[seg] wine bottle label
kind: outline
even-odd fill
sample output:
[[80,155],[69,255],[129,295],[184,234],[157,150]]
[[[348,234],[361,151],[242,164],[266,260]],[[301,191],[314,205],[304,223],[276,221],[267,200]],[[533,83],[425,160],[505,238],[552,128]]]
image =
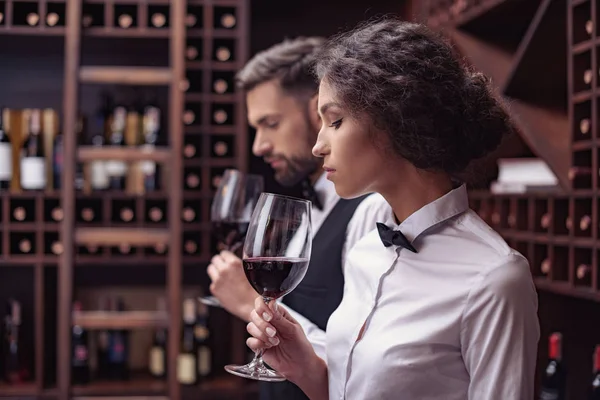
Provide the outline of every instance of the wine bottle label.
[[211,354],[209,346],[201,346],[198,350],[198,372],[200,376],[204,377],[210,374],[211,370]]
[[177,361],[177,377],[179,382],[183,384],[192,384],[196,382],[196,362],[195,358],[193,354],[179,354]]
[[44,189],[46,185],[46,168],[45,159],[41,157],[26,157],[21,159],[21,186],[25,189]]
[[116,177],[125,176],[127,171],[127,165],[126,163],[121,161],[112,160],[106,162],[106,166],[105,166],[108,176],[112,176]]
[[125,344],[123,339],[122,334],[114,332],[110,336],[111,341],[109,349],[109,361],[112,363],[122,363],[126,360],[125,348]]
[[73,366],[82,366],[87,364],[88,358],[88,351],[86,346],[84,345],[79,344],[74,346],[73,362]]
[[165,373],[164,358],[164,351],[161,347],[153,346],[150,352],[149,368],[152,375],[156,376],[160,376]]
[[[152,161],[144,161],[140,163],[140,168],[143,174],[146,175],[154,175],[156,171],[156,163]],[[152,144],[146,144],[141,146],[140,147],[141,151],[144,152],[150,152],[156,147]]]
[[0,143],[0,181],[10,180],[12,176],[12,152],[10,143]]
[[91,178],[90,176],[91,184],[92,188],[97,189],[106,189],[109,185],[109,176],[106,169],[106,163],[101,161],[96,161],[91,163],[90,172]]
[[558,400],[560,399],[559,392],[555,389],[553,389],[545,388],[541,390],[540,395],[540,400]]

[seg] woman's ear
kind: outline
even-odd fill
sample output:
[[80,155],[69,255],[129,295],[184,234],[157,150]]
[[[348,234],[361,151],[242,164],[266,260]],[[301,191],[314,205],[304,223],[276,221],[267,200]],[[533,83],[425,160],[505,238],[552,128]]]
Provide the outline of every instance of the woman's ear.
[[320,117],[318,113],[318,94],[314,94],[309,100],[308,109],[309,119],[312,126],[315,132],[319,132],[321,128],[322,122]]

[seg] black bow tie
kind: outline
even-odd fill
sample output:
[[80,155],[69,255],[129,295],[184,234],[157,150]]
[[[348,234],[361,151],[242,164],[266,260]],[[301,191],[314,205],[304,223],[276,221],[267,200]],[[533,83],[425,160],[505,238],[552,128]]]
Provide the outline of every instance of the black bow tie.
[[394,230],[379,222],[376,224],[381,239],[385,247],[388,247],[392,245],[400,246],[409,250],[417,254],[417,251],[408,240],[400,231]]
[[318,197],[316,192],[311,184],[307,178],[301,182],[302,194],[303,198],[312,202],[313,207],[318,208],[316,209],[322,210],[323,208],[322,204]]

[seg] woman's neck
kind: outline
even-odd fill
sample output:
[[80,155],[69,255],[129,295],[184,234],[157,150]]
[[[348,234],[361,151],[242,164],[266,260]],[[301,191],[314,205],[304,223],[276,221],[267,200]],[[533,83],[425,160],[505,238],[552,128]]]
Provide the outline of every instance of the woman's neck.
[[402,176],[400,177],[396,174],[391,174],[386,183],[381,186],[380,193],[390,205],[398,222],[402,222],[412,214],[424,206],[443,196],[452,190],[453,186],[451,178],[445,173],[435,172],[431,172],[420,170],[409,164],[402,169]]

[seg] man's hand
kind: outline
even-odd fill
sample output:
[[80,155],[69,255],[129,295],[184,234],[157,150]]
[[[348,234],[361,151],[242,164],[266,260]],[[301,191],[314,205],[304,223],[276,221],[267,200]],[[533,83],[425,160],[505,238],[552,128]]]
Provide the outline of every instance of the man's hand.
[[211,263],[208,267],[207,272],[212,281],[210,288],[211,293],[218,299],[223,307],[229,312],[235,315],[246,322],[250,322],[250,314],[254,307],[254,303],[257,293],[250,285],[243,270],[242,260],[232,253],[228,251],[223,251],[212,258]]

